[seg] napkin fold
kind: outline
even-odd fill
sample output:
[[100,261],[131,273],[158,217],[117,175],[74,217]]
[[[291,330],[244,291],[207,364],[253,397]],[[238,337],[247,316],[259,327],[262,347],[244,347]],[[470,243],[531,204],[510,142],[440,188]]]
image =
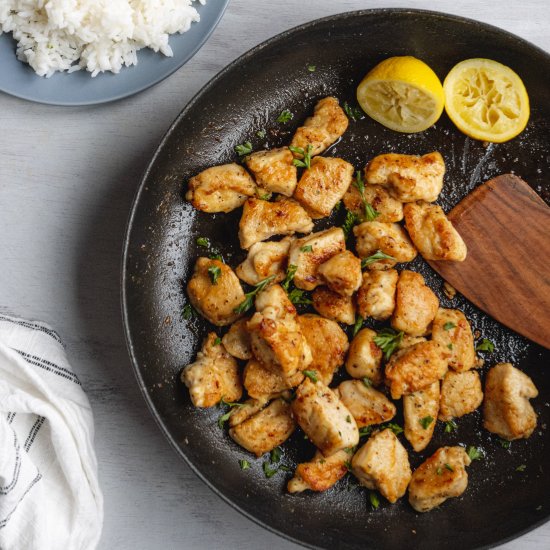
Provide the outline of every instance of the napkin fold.
[[69,364],[60,339],[56,332],[44,324],[0,315],[0,550],[92,550],[96,548],[101,532],[103,520],[103,497],[98,483],[97,462],[93,444],[94,430],[92,413],[89,402],[78,379]]

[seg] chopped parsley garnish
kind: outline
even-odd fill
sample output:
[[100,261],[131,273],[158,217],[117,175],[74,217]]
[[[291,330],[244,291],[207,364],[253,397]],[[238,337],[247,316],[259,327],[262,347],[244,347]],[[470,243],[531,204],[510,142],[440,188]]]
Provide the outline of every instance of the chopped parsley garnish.
[[359,430],[359,434],[360,438],[365,437],[370,435],[372,431],[372,426],[364,426],[366,427],[361,427]]
[[270,462],[273,463],[279,462],[281,458],[282,454],[280,447],[276,447],[271,451],[270,456]]
[[212,266],[208,268],[208,274],[213,285],[216,285],[221,274],[221,268],[217,266]]
[[241,470],[245,470],[250,469],[250,464],[248,460],[242,459],[238,461],[240,462],[239,463]]
[[486,351],[490,353],[493,353],[495,348],[494,343],[487,339],[488,338],[483,338],[476,346],[476,351]]
[[303,371],[302,371],[304,375],[311,379],[315,384],[318,381],[317,374],[318,373],[314,370],[305,370]]
[[455,323],[451,322],[446,322],[443,327],[445,331],[447,331],[456,328],[457,325]]
[[378,509],[380,502],[378,495],[374,492],[370,492],[369,495],[369,500],[371,505],[374,510]]
[[364,268],[379,260],[386,260],[384,259],[396,261],[397,260],[392,256],[387,254],[380,250],[379,249],[376,253],[366,258],[362,259],[361,264],[361,268]]
[[306,150],[300,147],[289,146],[289,150],[293,153],[297,154],[302,156],[302,159],[296,159],[298,158],[293,159],[293,165],[300,168],[305,168],[309,169],[311,166],[311,154],[314,148],[308,143]]
[[453,472],[454,472],[454,469],[450,464],[446,463],[444,465],[447,470]]
[[381,425],[380,428],[381,430],[386,429],[391,429],[394,433],[396,436],[404,432],[403,428],[397,424],[389,422],[389,423]]
[[359,222],[359,218],[356,214],[349,210],[346,210],[346,217],[342,227],[346,240],[351,233],[352,228]]
[[312,252],[313,248],[312,249],[312,245],[305,245],[300,248],[300,251],[305,252]]
[[351,462],[348,460],[347,459],[344,463],[344,465],[348,470],[349,471],[351,472]]
[[293,119],[293,113],[291,113],[288,109],[284,109],[280,114],[277,119],[277,122],[281,123],[285,123]]
[[291,472],[293,471],[292,468],[286,465],[283,464],[279,466],[279,470],[282,471],[287,472]]
[[316,70],[316,66],[314,65],[308,65],[307,68],[308,71],[311,72],[315,72]]
[[362,115],[362,113],[360,109],[356,107],[352,107],[346,102],[344,102],[343,107],[343,109],[347,116],[353,120],[354,121],[358,120]]
[[452,343],[448,343],[450,344],[447,344],[447,348],[450,350],[454,349],[453,348],[453,344]]
[[311,305],[313,302],[308,296],[305,291],[300,289],[294,288],[288,294],[289,300],[295,305]]
[[259,197],[262,200],[269,201],[272,197],[272,193],[270,192],[265,192],[267,193],[260,194]]
[[197,315],[195,310],[191,304],[186,304],[183,309],[182,314],[182,318],[185,320],[189,320]]
[[345,419],[347,423],[351,423],[352,422],[351,419],[350,415],[347,415]]
[[458,426],[454,420],[450,420],[445,422],[445,426],[444,431],[446,433],[452,433],[452,432],[457,430],[458,428]]
[[517,473],[518,472],[524,472],[526,470],[527,466],[524,464],[521,465],[516,468]]
[[397,332],[390,328],[381,329],[373,339],[374,343],[380,348],[385,355],[385,359],[388,360],[402,341],[404,334],[402,331]]
[[197,245],[198,245],[202,247],[209,248],[210,246],[210,242],[208,238],[206,237],[198,237],[196,240]]
[[432,416],[429,415],[419,420],[419,422],[423,428],[423,429],[427,429],[433,421],[434,420]]
[[483,452],[479,449],[473,446],[469,446],[467,449],[467,453],[471,461],[477,460],[481,460],[484,456]]
[[335,205],[333,209],[333,213],[337,213],[340,209],[342,205],[342,201],[340,199]]
[[298,268],[298,266],[291,264],[290,264],[287,269],[285,278],[281,284],[282,288],[288,293],[290,283],[291,283],[295,275]]
[[270,478],[277,473],[278,469],[277,467],[273,468],[270,468],[270,463],[268,462],[264,462],[262,466],[266,478]]
[[266,137],[266,133],[265,130],[260,130],[256,132],[256,136],[260,138],[260,139],[264,139]]
[[372,205],[367,202],[364,194],[365,192],[365,185],[362,176],[361,171],[357,171],[355,179],[353,184],[358,190],[360,194],[363,204],[365,214],[363,218],[367,221],[373,221],[381,214],[374,209]]
[[216,346],[221,344],[222,340],[220,337],[216,337],[214,341],[213,345]]
[[253,299],[255,295],[265,289],[265,288],[275,277],[275,275],[271,275],[261,281],[255,285],[253,290],[245,294],[245,298],[241,304],[234,309],[234,313],[243,313],[247,311],[252,308],[253,304]]
[[499,439],[499,442],[501,446],[505,449],[509,449],[511,446],[511,442],[507,440],[501,439]]
[[360,315],[357,315],[356,318],[352,333],[352,338],[354,338],[362,327],[364,322],[364,318]]
[[247,405],[242,403],[232,402],[227,402],[222,398],[219,404],[220,407],[227,406],[229,407],[229,411],[228,411],[218,419],[218,426],[223,429],[225,424],[228,420],[231,415],[233,407],[237,407],[239,408]]
[[441,476],[443,472],[441,467],[438,467],[436,471],[437,475],[440,476]]
[[363,384],[368,388],[372,387],[372,383],[370,379],[367,377],[363,377],[362,380]]
[[241,157],[248,155],[252,152],[253,148],[251,143],[252,142],[248,141],[244,143],[236,146],[235,147],[235,152]]

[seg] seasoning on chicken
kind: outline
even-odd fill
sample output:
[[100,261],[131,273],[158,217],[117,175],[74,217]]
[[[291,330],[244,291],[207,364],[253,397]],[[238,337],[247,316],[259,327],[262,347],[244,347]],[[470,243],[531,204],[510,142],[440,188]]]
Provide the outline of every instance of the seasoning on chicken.
[[432,438],[438,416],[440,395],[440,381],[436,381],[426,388],[415,392],[411,394],[403,396],[404,430],[404,435],[416,452],[422,451],[429,443]]
[[312,290],[322,283],[322,278],[317,274],[319,266],[335,255],[345,250],[345,238],[343,230],[339,227],[333,227],[327,230],[314,233],[302,238],[296,239],[291,243],[289,254],[288,265],[296,267],[293,281],[295,286],[304,290]]
[[239,225],[239,237],[241,248],[249,249],[254,243],[266,240],[275,235],[290,235],[296,232],[303,233],[310,233],[313,228],[313,223],[310,217],[302,207],[295,201],[291,199],[284,198],[271,202],[255,198],[250,198],[244,203],[242,216]]
[[334,374],[344,362],[349,345],[348,339],[345,333],[336,322],[314,314],[306,314],[298,317],[298,323],[305,338],[310,348],[312,356],[312,361],[308,367],[309,370],[314,370],[321,381],[327,385],[331,383]]
[[377,385],[381,384],[383,380],[383,374],[381,366],[382,355],[382,351],[374,342],[377,333],[371,329],[363,328],[356,335],[351,342],[347,359],[345,364],[347,373],[354,378],[361,379],[368,378],[372,384]]
[[362,281],[361,260],[354,255],[351,251],[346,250],[337,254],[319,266],[318,270],[318,274],[324,281],[330,289],[344,296],[351,296],[360,286]]
[[313,219],[323,218],[330,215],[334,207],[342,198],[350,186],[353,176],[354,169],[352,165],[340,158],[326,157],[316,157],[311,160],[310,169],[305,169],[297,185],[294,196],[306,210]]
[[365,319],[371,317],[377,320],[382,321],[388,319],[392,314],[395,308],[395,297],[398,278],[399,274],[395,269],[389,269],[385,271],[378,270],[362,272],[362,283],[357,294],[357,308],[359,315]]
[[475,370],[460,372],[449,371],[444,378],[441,387],[441,393],[439,419],[443,421],[448,421],[468,414],[476,410],[481,404],[483,400],[483,395],[481,383],[479,375]]
[[242,422],[230,428],[229,434],[236,443],[253,453],[258,457],[280,445],[289,438],[296,426],[295,422],[291,413],[290,405],[282,399],[275,399],[266,407]]
[[442,378],[446,374],[448,367],[448,350],[435,341],[426,341],[414,345],[394,353],[387,364],[385,372],[387,382],[390,386],[392,399],[398,399],[403,395],[410,394],[426,388]]
[[367,267],[371,270],[382,270],[392,268],[396,263],[409,262],[416,258],[417,253],[408,236],[402,227],[395,223],[384,223],[376,221],[364,222],[354,227],[353,231],[357,239],[356,248],[358,255],[362,258],[368,258],[380,251],[394,259],[382,259],[369,263]]
[[361,380],[348,380],[341,383],[335,391],[344,405],[348,408],[355,420],[359,428],[366,426],[383,423],[392,419],[396,413],[396,407],[386,396]]
[[300,148],[306,151],[310,145],[312,156],[320,154],[341,137],[347,129],[349,122],[347,117],[342,108],[340,107],[337,99],[329,96],[319,101],[314,108],[314,115],[306,119],[303,126],[298,128],[295,133],[291,143],[291,147],[296,148]]
[[315,446],[321,451],[324,456],[328,457],[345,448],[354,447],[359,441],[359,434],[357,426],[350,412],[342,403],[330,388],[320,381],[314,383],[310,378],[306,378],[296,390],[296,396],[291,404],[294,415],[297,422]]
[[500,363],[491,368],[487,374],[485,382],[485,396],[483,406],[484,427],[489,431],[498,435],[503,439],[510,440],[530,437],[537,424],[537,415],[528,399],[537,397],[538,391],[530,377],[509,363]]
[[422,201],[415,203],[405,204],[404,213],[406,228],[413,243],[423,257],[427,260],[465,261],[467,253],[467,248],[462,238],[445,214],[441,206]]
[[407,452],[391,429],[386,429],[372,435],[366,443],[357,451],[352,460],[352,472],[363,486],[373,490],[378,490],[390,503],[394,503],[405,494],[411,477],[411,470],[408,458]]
[[380,185],[370,185],[366,184],[364,190],[363,195],[364,201],[358,188],[351,184],[343,198],[346,209],[352,212],[362,220],[365,216],[365,203],[370,204],[376,213],[376,221],[386,223],[400,222],[403,218],[403,203],[392,197],[387,189]]
[[272,399],[279,396],[283,392],[300,384],[305,376],[299,371],[293,376],[287,380],[283,379],[282,375],[266,367],[255,358],[249,360],[244,369],[243,374],[243,384],[249,396],[255,399]]
[[313,308],[322,316],[337,322],[349,325],[353,325],[355,321],[355,309],[352,297],[347,296],[343,296],[331,290],[326,286],[322,286],[315,289],[312,294]]
[[293,194],[297,184],[297,169],[293,163],[294,156],[287,147],[277,149],[257,151],[247,156],[245,160],[246,166],[253,174],[257,184],[260,188],[266,192],[278,193],[289,197]]
[[470,325],[463,312],[459,310],[440,308],[435,317],[432,326],[432,339],[438,342],[450,350],[449,367],[458,372],[466,371],[474,367],[476,360],[473,335]]
[[222,337],[222,343],[229,354],[238,359],[245,360],[250,359],[252,356],[250,341],[250,337],[246,327],[248,319],[240,319],[231,325],[230,330]]
[[401,331],[413,336],[420,336],[425,335],[428,331],[430,324],[434,319],[437,313],[439,305],[439,301],[437,297],[429,287],[425,284],[424,278],[420,274],[407,270],[403,270],[400,274],[397,284],[396,295],[396,306],[391,320],[391,324],[394,329]]
[[274,283],[281,282],[285,277],[288,254],[292,237],[286,237],[280,241],[258,242],[252,245],[249,250],[247,258],[237,267],[235,271],[238,277],[245,282],[251,285],[255,285],[261,281],[273,275],[275,276],[273,280]]
[[348,472],[347,464],[349,460],[349,453],[345,450],[341,450],[334,454],[325,458],[318,450],[312,460],[308,462],[298,464],[294,476],[287,484],[287,489],[289,493],[295,493],[310,490],[318,492],[324,491],[330,488]]
[[228,265],[218,260],[201,257],[196,261],[194,272],[187,286],[187,294],[192,305],[198,312],[214,325],[223,326],[233,323],[240,315],[234,311],[245,298],[244,292],[236,275]]
[[409,484],[409,501],[412,507],[418,512],[426,512],[440,505],[449,498],[460,496],[466,489],[468,482],[468,477],[465,467],[470,465],[471,461],[464,448],[457,446],[452,447],[443,447],[439,449],[416,469]]
[[181,380],[189,388],[190,398],[195,407],[211,407],[219,403],[222,398],[229,402],[238,401],[242,395],[242,388],[236,360],[226,352],[222,343],[215,343],[219,340],[215,332],[210,332],[204,342],[202,348],[198,353],[195,362],[185,367],[181,375]]
[[427,339],[423,337],[411,336],[407,334],[404,334],[400,342],[397,343],[396,351],[402,350],[406,348],[410,347],[418,343],[427,341]]
[[397,154],[381,154],[370,161],[365,169],[365,178],[369,184],[379,184],[387,187],[393,197],[403,202],[414,202],[420,200],[432,202],[437,199],[442,189],[445,170],[445,163],[440,153],[435,152],[420,156]]
[[209,213],[224,212],[229,212],[241,206],[248,198],[256,195],[256,185],[246,169],[235,163],[208,168],[190,179],[188,185],[188,190],[185,197],[196,209]]

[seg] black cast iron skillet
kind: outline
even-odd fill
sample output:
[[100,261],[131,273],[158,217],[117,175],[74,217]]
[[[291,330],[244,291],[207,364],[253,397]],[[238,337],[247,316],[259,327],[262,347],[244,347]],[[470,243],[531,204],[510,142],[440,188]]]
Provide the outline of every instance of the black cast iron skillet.
[[[413,468],[442,445],[464,444],[482,447],[487,456],[470,467],[467,493],[424,515],[415,513],[404,498],[394,506],[384,502],[373,512],[366,492],[349,476],[326,493],[289,496],[284,489],[290,473],[280,472],[267,480],[262,470],[263,460],[255,460],[216,425],[221,409],[195,410],[178,378],[183,367],[192,361],[207,330],[213,329],[201,320],[183,320],[182,311],[186,302],[184,288],[196,258],[205,251],[196,245],[196,237],[206,236],[223,251],[225,260],[233,266],[244,257],[236,239],[239,210],[227,215],[208,215],[193,210],[183,199],[186,179],[208,167],[235,160],[234,146],[250,139],[255,149],[285,145],[319,98],[331,94],[355,107],[354,90],[367,70],[389,55],[413,55],[427,61],[442,79],[456,62],[471,57],[489,57],[513,67],[523,79],[531,98],[532,117],[523,135],[505,144],[485,146],[460,134],[444,115],[436,126],[421,134],[408,136],[387,130],[366,117],[352,123],[344,137],[328,154],[342,157],[361,169],[373,155],[391,151],[414,154],[440,150],[447,164],[446,184],[439,202],[447,211],[478,184],[500,173],[515,172],[533,186],[548,203],[550,163],[550,56],[522,39],[478,22],[431,12],[411,10],[374,10],[338,15],[313,22],[284,33],[251,50],[220,73],[186,107],[166,135],[140,185],[128,226],[123,263],[123,305],[127,340],[137,379],[154,417],[176,451],[214,491],[248,517],[276,533],[307,546],[323,548],[377,548],[466,549],[490,546],[514,537],[544,522],[550,516],[550,445],[545,427],[550,421],[550,376],[550,353],[504,328],[461,298],[449,301],[441,291],[441,279],[420,259],[412,264],[438,293],[443,306],[463,309],[477,331],[495,343],[496,352],[485,355],[487,367],[499,361],[510,361],[530,375],[541,392],[533,404],[539,415],[539,427],[531,438],[504,448],[497,438],[482,430],[479,411],[458,420],[458,432],[446,433],[441,422],[429,447],[422,454],[410,453]],[[283,462],[291,466],[312,456],[314,450],[298,430],[284,446]],[[285,124],[275,122],[282,109],[289,109],[295,117]],[[251,470],[240,471],[239,458],[251,461]],[[268,131],[263,140],[255,132]]]

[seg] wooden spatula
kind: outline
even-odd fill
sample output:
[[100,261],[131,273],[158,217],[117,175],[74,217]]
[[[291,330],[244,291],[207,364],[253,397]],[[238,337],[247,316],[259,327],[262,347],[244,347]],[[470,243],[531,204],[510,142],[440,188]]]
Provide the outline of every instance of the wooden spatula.
[[474,304],[506,326],[550,350],[550,209],[540,197],[521,179],[509,173],[495,178],[478,187],[457,205],[448,216],[466,243],[468,250],[467,259],[463,262],[429,261],[430,265],[447,281]]

